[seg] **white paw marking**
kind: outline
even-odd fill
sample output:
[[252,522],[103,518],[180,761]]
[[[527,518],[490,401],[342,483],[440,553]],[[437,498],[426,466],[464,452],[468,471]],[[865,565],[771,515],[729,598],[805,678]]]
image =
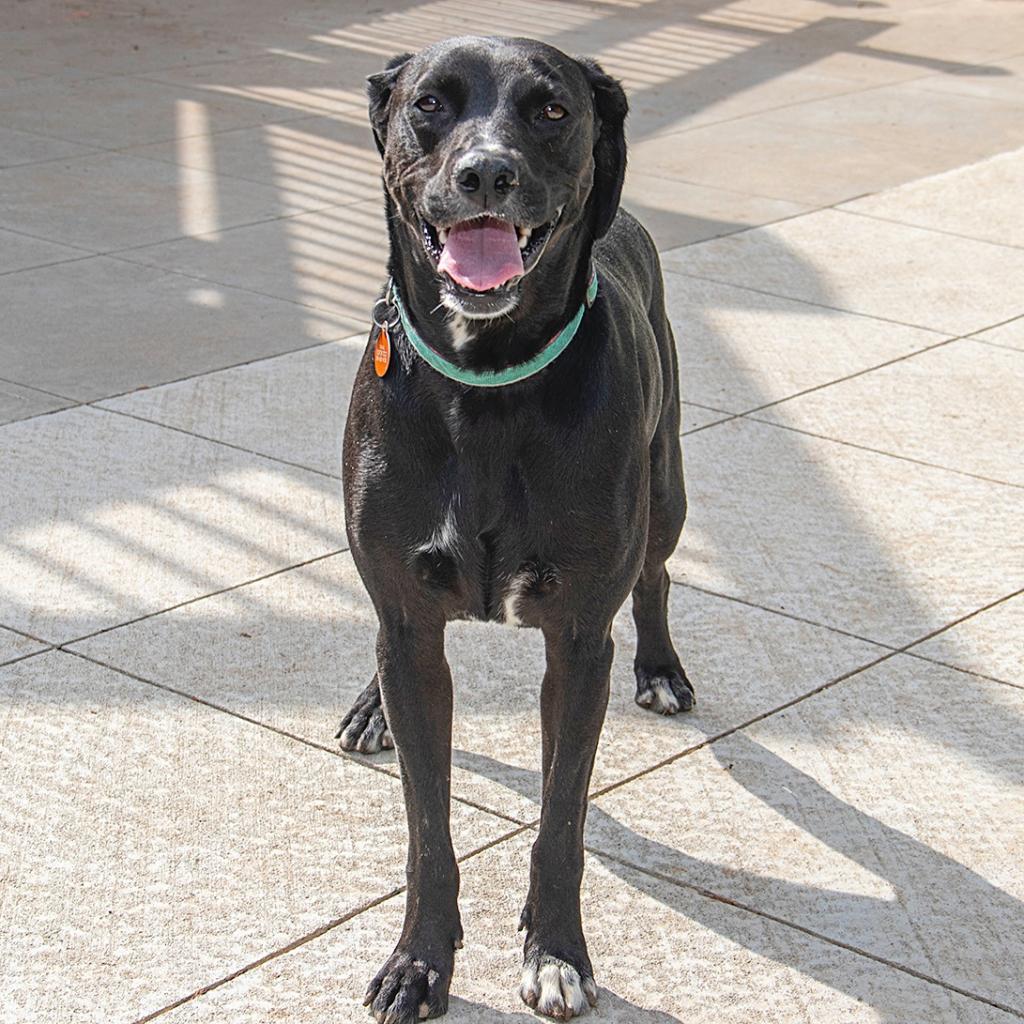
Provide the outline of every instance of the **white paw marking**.
[[429,1007],[427,1002],[420,1002],[418,1009],[418,1014],[420,1019],[422,1020],[427,1018],[429,1014]]
[[661,677],[653,677],[649,683],[649,689],[637,696],[637,703],[661,714],[675,714],[681,709],[678,699],[672,689],[668,679]]
[[589,1005],[597,1005],[597,989],[593,979],[582,980],[577,970],[565,962],[550,956],[544,956],[539,964],[527,964],[523,970],[520,989],[520,996],[526,1004],[541,1014],[561,1020],[567,1020],[583,1014]]

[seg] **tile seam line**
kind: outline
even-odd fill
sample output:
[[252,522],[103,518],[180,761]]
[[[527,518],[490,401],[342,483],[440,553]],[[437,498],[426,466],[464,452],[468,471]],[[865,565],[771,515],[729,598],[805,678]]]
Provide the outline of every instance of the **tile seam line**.
[[847,672],[750,719],[720,732],[665,758],[657,763],[592,792],[588,799],[593,800],[633,782],[740,731],[744,730],[867,671],[888,660],[907,653],[914,647],[943,633],[964,622],[1024,593],[1024,587],[1000,597],[926,634],[899,648],[889,649],[881,656],[854,668]]
[[27,422],[69,411],[87,404],[83,402],[72,401],[55,409],[46,410],[19,417],[0,423],[0,430],[8,426],[12,426],[15,424]]
[[[741,412],[731,414],[735,417],[741,416],[755,418],[753,414],[778,406],[795,399],[868,374],[903,361],[907,361],[958,341],[971,340],[993,345],[998,343],[986,342],[979,335],[1022,319],[1022,315],[1018,314],[1005,320],[964,333],[946,337],[942,340],[866,368],[803,390]],[[918,328],[914,325],[902,325],[912,329],[930,330],[927,328]],[[1021,351],[1011,347],[1010,351]],[[854,314],[860,316],[864,314]]]
[[988,483],[1020,490],[1024,488],[1024,484],[994,478],[949,466],[931,462],[861,444],[840,438],[818,433],[788,424],[760,418],[744,413],[741,418],[764,425],[772,426],[798,434],[908,463],[926,468],[929,468]]
[[[92,258],[98,254],[84,251],[79,255],[65,258],[0,272],[0,278],[24,272],[48,268],[81,261]],[[24,237],[53,244],[65,244],[54,242],[50,239],[44,239],[20,233]],[[10,230],[0,225],[0,230]]]
[[[52,397],[71,402],[77,402],[81,405],[81,400],[72,398],[66,395],[40,388],[38,386],[26,384],[6,377],[0,377],[1,382],[28,389],[47,396]],[[25,268],[29,270],[35,268]]]
[[[361,767],[379,775],[383,775],[393,781],[398,781],[397,776],[384,765],[376,765],[349,754],[293,733],[167,684],[158,682],[85,653],[58,646],[58,651],[94,664],[141,683],[226,715],[253,727],[267,731],[285,739],[296,742],[308,748],[334,757],[343,762]],[[523,822],[504,813],[453,795],[450,800],[512,825],[519,829],[527,827]]]
[[[94,255],[130,265],[177,276],[206,285],[212,284],[239,292],[256,295],[330,317],[341,319],[346,319],[342,315],[327,309],[293,299],[286,298],[237,284],[231,284],[217,278],[199,276],[183,271],[129,258],[123,254],[139,249],[187,240],[196,236],[176,236],[176,237],[125,249],[121,249],[99,252]],[[261,226],[266,224],[289,219],[303,214],[293,214],[237,225],[237,228]],[[348,328],[348,333],[336,337],[347,337],[362,327]],[[342,207],[332,207],[328,209],[345,209]],[[306,212],[326,212],[323,210]],[[368,313],[365,320],[369,320]]]
[[[208,138],[212,140],[229,131],[244,131],[265,126],[251,126],[253,128],[227,129],[214,133],[201,133],[185,136],[177,136],[164,140],[123,147],[103,152],[175,167],[181,169],[202,172],[203,168],[180,163],[175,159],[165,159],[160,157],[143,155],[132,151],[150,146],[171,145],[177,142],[195,138]],[[213,177],[248,183],[272,190],[277,193],[290,191],[295,192],[295,188],[290,189],[278,183],[243,176],[236,173],[217,170],[206,173]],[[321,212],[327,208],[342,208],[373,200],[364,197],[341,202],[327,202],[320,206],[302,210],[297,213],[283,215],[288,217]],[[271,126],[282,122],[272,122]],[[325,119],[332,120],[328,115]],[[310,184],[308,181],[301,184]]]
[[1013,1016],[1024,1019],[1024,1012],[990,998],[968,990],[910,967],[846,942],[714,891],[635,864],[625,858],[605,852],[597,847],[587,844],[585,848],[589,854],[604,860],[609,860],[669,885],[691,891],[702,897],[754,915],[784,927],[792,929],[820,941],[847,951],[892,969],[999,1010]]
[[[226,282],[216,278],[198,276],[182,271],[152,263],[130,258],[124,254],[144,249],[192,239],[202,236],[176,235],[167,238],[122,248],[93,250],[79,249],[81,255],[43,264],[0,272],[0,277],[4,277],[96,258],[104,258],[161,273],[170,274],[207,285],[211,284],[243,293],[255,295],[327,316],[344,320],[344,316],[326,308],[264,292],[257,289]],[[314,213],[325,213],[335,210],[345,210],[356,204],[327,206],[318,210],[308,210],[266,218],[234,225],[203,234],[220,234],[239,229],[266,225]],[[39,241],[76,248],[54,238],[14,231],[0,222],[0,229]],[[362,330],[362,324],[349,328],[348,333],[329,340],[337,340]],[[375,200],[360,200],[361,203]]]
[[272,359],[281,358],[356,337],[354,333],[350,332],[331,339],[311,342],[310,344],[280,352],[244,359],[239,362],[201,371],[151,385],[140,384],[124,391],[89,400],[80,400],[78,405],[87,405],[110,412],[115,410],[102,407],[98,403],[128,397],[141,392],[151,392],[163,387],[194,380]]
[[306,465],[258,451],[221,439],[212,437],[171,424],[120,409],[109,408],[98,403],[108,400],[101,399],[94,402],[82,403],[97,410],[152,425],[257,457],[266,460],[298,469],[340,482],[341,476]]
[[[402,886],[363,904],[348,913],[330,921],[280,948],[274,950],[234,971],[151,1013],[135,1020],[132,1024],[144,1024],[193,1001],[204,997],[209,993],[266,964],[301,948],[360,915],[371,910],[406,891],[407,886]],[[499,845],[513,839],[530,828],[526,825],[519,826],[457,858],[457,863],[463,864]]]
[[[1012,345],[983,338],[979,336],[973,340],[975,340],[980,343],[1008,351],[1019,352],[1024,351],[1020,347],[1016,347]],[[1020,317],[1015,319],[1021,319]]]
[[[38,241],[46,242],[53,245],[61,245],[67,248],[76,250],[82,254],[81,258],[92,256],[101,255],[101,251],[75,243],[70,243],[66,241],[59,241],[53,238],[32,233],[19,228],[12,227],[0,222],[0,230]],[[4,272],[4,276],[22,271],[14,270]],[[0,183],[1,185],[4,171],[0,170]],[[35,268],[29,267],[22,270],[30,270]]]
[[[920,75],[897,82],[884,82],[873,84],[856,84],[852,79],[833,77],[855,87],[822,96],[797,99],[789,102],[757,109],[712,121],[708,121],[671,131],[650,134],[643,140],[656,138],[663,139],[684,135],[696,131],[750,118],[763,118],[771,122],[771,114],[801,106],[849,97],[922,80],[932,76],[936,72],[925,72]],[[853,143],[860,142],[857,137],[841,132],[809,128],[811,134],[839,137]],[[941,151],[930,146],[922,145],[913,148],[937,154]],[[762,198],[780,198],[778,197],[762,196]],[[1014,108],[1014,104],[1002,104]]]
[[349,548],[347,545],[307,559],[271,570],[266,573],[185,600],[91,632],[74,638],[58,642],[37,640],[37,642],[52,643],[53,647],[63,649],[129,626],[160,616],[196,603],[238,590],[292,571],[304,568],[348,552]]
[[[763,119],[776,127],[793,128],[784,121],[773,121],[771,115],[780,112],[807,105],[845,98],[918,81],[932,76],[935,72],[930,72],[896,82],[889,81],[855,88],[822,96],[799,99],[788,103],[754,110],[713,121],[704,122],[675,130],[651,134],[642,139],[641,143],[650,139],[671,139],[702,130],[747,119]],[[804,132],[811,135],[838,138],[854,146],[863,145],[864,139],[846,132],[820,128],[804,128]],[[926,144],[916,144],[912,148],[917,152],[941,156],[946,151]],[[795,202],[799,201],[782,197],[757,194],[761,198]],[[887,141],[876,137],[870,137],[871,142]],[[1003,106],[1014,108],[1015,104],[1004,103]],[[698,182],[687,182],[691,184],[702,184]],[[62,140],[71,142],[77,140]]]
[[[970,241],[983,245],[991,245],[1019,252],[1024,251],[1024,244],[1007,243],[987,238],[982,238],[929,225],[921,224],[911,221],[901,221],[892,217],[885,217],[875,214],[853,209],[844,208],[844,203],[833,208],[839,213],[903,227],[907,227],[931,232],[949,237]],[[896,191],[900,188],[914,185],[934,176],[926,176],[885,191]],[[975,165],[967,164],[944,173],[952,173]],[[994,159],[1002,154],[994,154],[990,159]],[[850,204],[857,200],[849,200]]]
[[973,677],[989,682],[1019,690],[1024,690],[1024,683],[1019,683],[993,676],[925,655],[908,650],[904,652],[906,656]]
[[836,626],[814,620],[780,609],[770,607],[736,595],[732,595],[695,584],[674,579],[670,577],[670,585],[696,591],[717,598],[737,603],[755,609],[840,635],[890,651],[899,652],[898,646],[846,630]]
[[[54,245],[59,245],[79,251],[83,255],[56,262],[69,262],[90,257],[103,256],[187,277],[192,275],[156,265],[126,258],[123,254],[217,234],[222,234],[245,228],[261,226],[304,216],[329,213],[334,210],[343,211],[364,203],[379,201],[365,198],[346,203],[330,203],[318,208],[302,209],[246,221],[191,235],[178,234],[127,246],[94,249],[80,244],[62,241],[50,236],[35,234],[0,223],[0,230]],[[218,284],[241,291],[253,291],[257,294],[267,294],[256,290],[217,281]],[[236,178],[250,184],[260,184],[266,189],[278,190],[278,186]],[[179,165],[144,157],[138,157],[152,163],[176,167]],[[4,271],[0,276],[29,271],[37,268],[27,267],[20,270]],[[292,302],[297,305],[306,305],[293,300],[270,296],[284,302]],[[214,177],[230,177],[216,172]],[[311,306],[306,306],[322,312],[330,312]],[[210,278],[193,278],[209,282]],[[0,169],[0,184],[4,172]]]
[[[741,285],[726,279],[699,274],[668,265],[663,267],[663,271],[692,279],[730,287],[790,302],[874,321],[923,331],[939,336],[941,340],[956,340],[970,335],[954,333],[952,337],[949,331],[916,323],[912,323],[844,307],[829,304],[746,285]],[[977,328],[978,332],[991,329],[1009,321],[1004,320],[994,324],[990,324]],[[753,226],[741,232],[736,232],[724,238],[734,238],[737,234],[764,229]],[[667,252],[673,252],[680,248],[691,248],[683,245]],[[1021,314],[1017,313],[1010,320],[1021,318]],[[810,216],[814,214],[803,214],[802,216]],[[821,212],[816,209],[813,213]],[[692,243],[698,245],[704,243]]]
[[4,660],[0,660],[0,669],[6,668],[42,654],[47,653],[56,649],[55,645],[49,645],[42,649],[15,656]]

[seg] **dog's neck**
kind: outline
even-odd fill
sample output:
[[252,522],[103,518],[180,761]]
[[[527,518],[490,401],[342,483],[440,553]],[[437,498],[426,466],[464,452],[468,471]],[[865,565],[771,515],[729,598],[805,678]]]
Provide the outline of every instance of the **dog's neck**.
[[539,264],[522,283],[519,304],[508,313],[491,319],[470,319],[440,305],[436,273],[419,254],[409,255],[394,236],[405,228],[391,221],[391,249],[389,271],[399,290],[408,315],[419,333],[440,355],[460,368],[478,371],[500,371],[527,361],[537,354],[575,315],[584,299],[590,276],[591,242],[584,242],[582,230],[561,238],[544,253]]

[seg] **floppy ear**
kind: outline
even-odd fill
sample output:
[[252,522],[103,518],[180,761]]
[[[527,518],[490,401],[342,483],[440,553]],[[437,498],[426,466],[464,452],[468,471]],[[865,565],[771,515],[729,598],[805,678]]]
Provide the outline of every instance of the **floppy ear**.
[[384,70],[369,76],[366,81],[369,104],[369,118],[375,141],[379,152],[383,157],[385,145],[388,120],[388,106],[394,86],[403,67],[413,55],[408,52],[391,58],[387,63]]
[[593,95],[595,115],[595,141],[594,146],[595,178],[590,203],[593,208],[595,238],[601,238],[610,229],[619,205],[626,167],[626,149],[624,123],[628,108],[628,102],[621,84],[603,71],[599,64],[589,58],[577,58],[589,81]]

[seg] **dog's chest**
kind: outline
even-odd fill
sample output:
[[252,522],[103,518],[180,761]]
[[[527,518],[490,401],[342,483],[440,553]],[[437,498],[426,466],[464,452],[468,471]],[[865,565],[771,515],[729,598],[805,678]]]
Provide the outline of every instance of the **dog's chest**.
[[469,460],[449,468],[430,519],[423,523],[424,534],[412,551],[416,574],[422,584],[431,590],[450,618],[473,618],[517,625],[537,625],[543,614],[555,605],[566,570],[568,553],[560,540],[560,509],[565,510],[566,501],[561,487],[544,474],[513,459],[492,459],[484,466]]

